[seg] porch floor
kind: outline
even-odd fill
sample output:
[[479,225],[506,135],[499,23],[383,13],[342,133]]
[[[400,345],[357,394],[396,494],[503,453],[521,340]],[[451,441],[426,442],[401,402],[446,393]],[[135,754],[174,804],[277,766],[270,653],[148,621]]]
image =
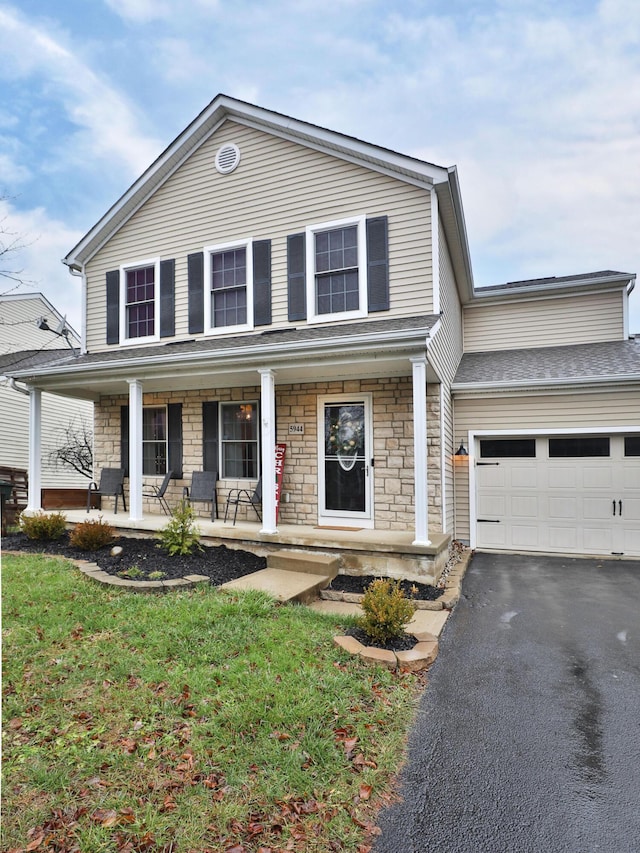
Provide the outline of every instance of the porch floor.
[[[448,559],[448,548],[451,538],[449,534],[436,533],[430,534],[431,546],[413,545],[413,532],[364,529],[355,530],[279,524],[277,534],[261,533],[261,522],[239,521],[235,524],[198,517],[197,524],[203,541],[210,545],[223,544],[231,548],[240,548],[264,556],[283,550],[290,551],[301,550],[338,555],[340,559],[340,573],[355,575],[378,575],[404,578],[424,583],[435,583]],[[141,520],[131,520],[126,511],[116,513],[103,509],[87,510],[64,510],[67,521],[71,524],[101,517],[124,535],[138,534],[155,535],[167,525],[169,519],[166,515],[146,512]]]

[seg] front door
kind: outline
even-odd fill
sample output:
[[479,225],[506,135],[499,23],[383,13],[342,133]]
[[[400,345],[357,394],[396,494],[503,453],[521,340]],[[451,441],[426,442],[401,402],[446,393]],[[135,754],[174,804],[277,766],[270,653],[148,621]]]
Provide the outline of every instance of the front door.
[[326,525],[372,527],[372,511],[371,428],[370,419],[371,400],[366,394],[355,396],[328,397],[319,399],[318,418],[319,452],[319,523]]

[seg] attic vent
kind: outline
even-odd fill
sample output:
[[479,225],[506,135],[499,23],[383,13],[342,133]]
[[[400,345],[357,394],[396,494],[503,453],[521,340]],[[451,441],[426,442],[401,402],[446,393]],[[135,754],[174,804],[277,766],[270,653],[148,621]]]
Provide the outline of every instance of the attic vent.
[[235,170],[240,161],[240,152],[238,147],[234,144],[227,144],[220,147],[216,154],[215,163],[215,167],[220,174],[228,174]]

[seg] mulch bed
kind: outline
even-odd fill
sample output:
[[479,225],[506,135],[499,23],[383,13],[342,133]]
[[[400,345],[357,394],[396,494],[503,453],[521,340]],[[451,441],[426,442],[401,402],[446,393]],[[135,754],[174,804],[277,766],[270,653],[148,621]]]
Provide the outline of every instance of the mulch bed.
[[[58,555],[73,559],[94,561],[104,572],[122,577],[127,571],[139,569],[144,574],[130,580],[147,580],[150,572],[162,572],[164,580],[177,579],[192,574],[208,576],[212,585],[218,585],[257,571],[266,567],[266,559],[244,550],[228,548],[224,545],[213,547],[205,546],[203,551],[186,556],[171,556],[157,547],[158,539],[143,537],[117,537],[111,544],[96,551],[84,551],[72,547],[69,542],[69,534],[67,531],[59,540],[31,540],[23,533],[8,534],[2,538],[2,550]],[[362,594],[374,578],[370,576],[354,577],[339,574],[330,584],[329,589]],[[401,585],[407,597],[422,600],[435,600],[442,594],[443,589],[402,580]],[[122,547],[122,553],[118,556],[111,556],[111,551],[114,546]]]
[[411,649],[416,645],[418,641],[414,636],[404,633],[397,637],[390,640],[387,643],[371,640],[363,629],[356,627],[352,627],[345,630],[344,634],[353,637],[357,640],[364,646],[370,646],[396,652],[399,651],[407,651]]

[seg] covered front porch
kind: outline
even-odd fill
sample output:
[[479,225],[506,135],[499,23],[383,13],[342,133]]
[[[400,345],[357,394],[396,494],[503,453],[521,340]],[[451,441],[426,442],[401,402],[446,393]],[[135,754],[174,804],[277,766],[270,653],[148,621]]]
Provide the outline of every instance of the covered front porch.
[[[239,548],[264,556],[277,552],[292,552],[301,551],[338,556],[340,573],[354,575],[376,575],[408,580],[428,584],[436,584],[447,562],[451,535],[432,533],[430,545],[415,545],[413,532],[366,529],[338,529],[307,525],[279,524],[276,533],[265,533],[259,522],[239,521],[234,525],[219,519],[214,521],[199,517],[197,523],[204,545],[224,545],[229,548]],[[124,535],[155,535],[167,525],[169,519],[165,515],[145,512],[141,519],[133,519],[123,512],[116,513],[108,509],[93,509],[88,513],[84,510],[64,510],[67,522],[73,524],[100,517]]]

